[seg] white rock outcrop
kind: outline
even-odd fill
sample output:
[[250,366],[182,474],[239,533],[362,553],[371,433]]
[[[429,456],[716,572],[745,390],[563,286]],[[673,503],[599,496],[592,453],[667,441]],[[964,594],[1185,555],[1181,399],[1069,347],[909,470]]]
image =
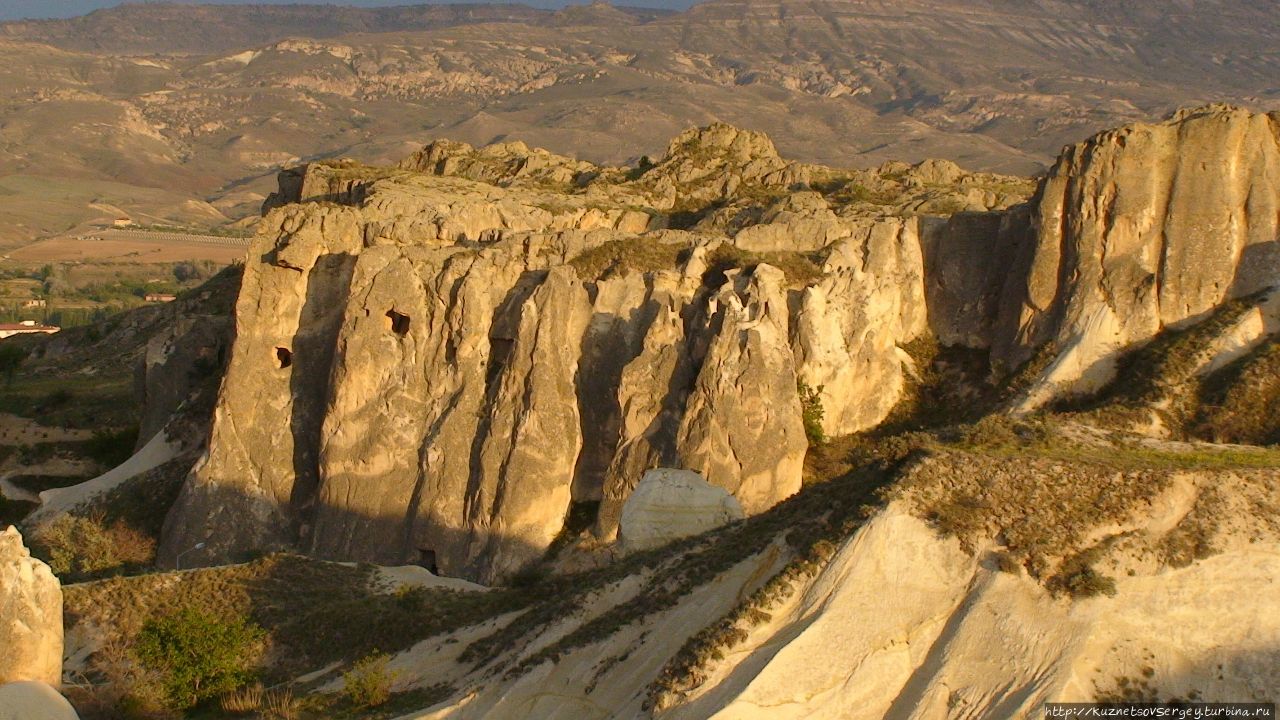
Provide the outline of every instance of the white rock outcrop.
[[715,673],[697,696],[661,715],[666,718],[775,719],[823,717],[856,720],[951,717],[961,707],[965,717],[1034,717],[1047,702],[1083,702],[1141,680],[1168,697],[1195,695],[1206,700],[1269,701],[1280,680],[1276,651],[1280,638],[1280,601],[1271,589],[1280,570],[1280,549],[1272,541],[1252,547],[1245,543],[1188,567],[1118,579],[1116,595],[1068,602],[1053,597],[1030,577],[988,567],[898,505],[891,505],[854,536],[788,609],[754,632],[752,640]]
[[735,497],[723,489],[712,485],[694,471],[667,468],[657,468],[646,473],[624,504],[620,521],[619,540],[626,551],[642,550],[663,545],[682,538],[703,533],[744,517],[741,505]]
[[68,701],[53,688],[43,682],[33,681],[19,681],[0,685],[0,720],[79,720],[78,714]]
[[61,684],[63,642],[62,593],[59,581],[45,563],[31,556],[16,528],[10,526],[0,533],[0,649],[0,684],[21,681],[35,681],[56,687]]
[[[236,310],[236,336],[214,415],[208,454],[196,464],[168,518],[159,554],[162,564],[203,542],[187,563],[234,559],[250,552],[295,547],[325,558],[401,564],[432,558],[443,574],[497,582],[543,554],[560,531],[572,502],[601,502],[595,536],[613,538],[624,502],[647,469],[687,466],[736,497],[747,514],[759,513],[799,490],[806,445],[796,368],[821,381],[834,433],[876,422],[896,401],[904,382],[896,347],[922,330],[920,253],[913,225],[901,220],[851,222],[836,217],[814,191],[779,204],[762,222],[825,224],[813,243],[841,237],[818,278],[747,260],[723,267],[728,235],[645,228],[665,223],[618,200],[649,202],[665,178],[697,183],[710,203],[732,196],[738,183],[787,188],[805,171],[781,159],[762,135],[715,126],[680,136],[663,162],[638,179],[573,195],[543,188],[576,164],[513,146],[490,152],[445,144],[433,146],[408,165],[384,172],[336,162],[285,173],[246,268]],[[798,326],[799,295],[821,283],[825,303]],[[834,331],[837,347],[815,350]],[[615,267],[598,268],[599,257],[614,257]]]

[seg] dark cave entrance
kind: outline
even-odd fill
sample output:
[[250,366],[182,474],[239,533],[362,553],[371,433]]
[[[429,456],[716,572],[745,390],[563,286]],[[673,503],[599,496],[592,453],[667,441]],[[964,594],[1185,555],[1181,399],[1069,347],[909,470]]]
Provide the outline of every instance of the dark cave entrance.
[[438,576],[440,575],[437,560],[436,552],[431,549],[419,549],[420,555],[418,565],[428,570],[433,574]]
[[407,314],[400,313],[393,309],[385,313],[390,322],[390,327],[393,332],[400,336],[405,336],[409,330],[411,319]]

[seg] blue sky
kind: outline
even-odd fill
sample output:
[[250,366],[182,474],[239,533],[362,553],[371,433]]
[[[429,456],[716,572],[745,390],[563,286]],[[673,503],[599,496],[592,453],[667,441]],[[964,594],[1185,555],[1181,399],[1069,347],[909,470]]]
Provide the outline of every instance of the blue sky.
[[[122,4],[122,0],[0,0],[0,20],[31,18],[71,17],[87,13],[93,10]],[[217,4],[288,4],[301,2],[361,6],[369,7],[374,6],[416,4],[408,0],[217,0]],[[692,0],[614,0],[615,4],[682,9],[692,4]],[[563,0],[526,0],[525,4],[537,7],[560,7],[568,3]],[[177,0],[182,3],[191,0]],[[587,0],[576,0],[583,3]],[[482,0],[468,0],[473,2]]]

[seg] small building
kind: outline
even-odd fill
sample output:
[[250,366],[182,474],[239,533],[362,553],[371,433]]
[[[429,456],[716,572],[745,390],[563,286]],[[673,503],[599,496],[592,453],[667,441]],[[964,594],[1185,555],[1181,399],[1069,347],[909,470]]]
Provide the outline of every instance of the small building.
[[132,227],[136,224],[129,218],[125,217],[114,219],[113,226],[117,228],[127,228]]
[[47,307],[47,301],[44,299],[38,298],[26,299],[21,304],[22,309],[35,309]]
[[0,339],[22,334],[30,334],[34,333],[51,334],[58,332],[60,328],[56,326],[44,325],[30,320],[14,323],[0,323]]
[[147,293],[144,298],[146,302],[155,303],[165,303],[174,301],[176,299],[176,295],[163,293]]

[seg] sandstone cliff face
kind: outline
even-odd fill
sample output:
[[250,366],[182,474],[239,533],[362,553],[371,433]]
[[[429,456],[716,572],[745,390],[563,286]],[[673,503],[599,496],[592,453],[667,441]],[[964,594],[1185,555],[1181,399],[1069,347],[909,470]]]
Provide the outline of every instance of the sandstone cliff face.
[[905,373],[903,363],[909,361],[899,348],[927,332],[923,261],[916,220],[886,219],[861,228],[854,236],[831,245],[824,267],[825,278],[803,292],[793,334],[799,380],[818,393],[824,412],[822,422],[826,435],[845,435],[871,428],[884,419],[902,395]]
[[17,529],[11,526],[0,533],[0,648],[0,684],[21,681],[36,681],[56,687],[61,684],[63,643],[62,594],[60,583],[45,563],[31,557]]
[[711,339],[689,398],[677,437],[677,453],[682,465],[702,474],[708,481],[733,493],[748,513],[758,513],[800,489],[802,465],[807,445],[796,388],[794,361],[788,344],[789,318],[782,271],[760,264],[750,278],[731,277],[712,302]]
[[1029,409],[1062,392],[1095,389],[1111,375],[1116,350],[1152,338],[1160,329],[1200,317],[1221,303],[1268,287],[1280,281],[1280,116],[1251,113],[1244,109],[1216,106],[1181,112],[1164,123],[1132,125],[1104,133],[1066,150],[1040,187],[1032,219],[1034,238],[1022,247],[1007,279],[993,350],[994,359],[1010,369],[1027,360],[1038,347],[1052,343],[1057,359],[1021,401]]
[[[863,431],[883,421],[907,391],[914,369],[903,347],[930,334],[940,342],[989,349],[996,373],[1012,371],[1037,352],[1051,360],[1015,404],[1023,409],[1103,381],[1118,351],[1276,281],[1280,164],[1275,117],[1212,107],[1108,133],[1068,150],[1029,204],[1017,205],[1019,183],[937,162],[846,172],[786,162],[763,135],[719,125],[680,134],[659,161],[634,169],[598,167],[512,143],[482,149],[438,141],[391,170],[336,161],[286,172],[251,256],[237,310],[237,336],[217,408],[210,451],[194,470],[167,522],[162,558],[206,541],[205,561],[263,549],[300,547],[323,557],[394,562],[434,561],[443,572],[495,581],[542,557],[574,503],[600,502],[593,533],[605,541],[615,537],[622,508],[640,478],[653,467],[689,468],[733,495],[749,515],[764,510],[799,489],[806,443],[799,387],[816,396],[827,436]],[[932,208],[968,209],[942,218]]]
[[[184,559],[224,559],[255,551],[300,546],[322,557],[393,562],[434,561],[443,572],[496,581],[540,558],[560,531],[572,502],[601,502],[595,533],[612,538],[622,505],[644,472],[658,466],[687,467],[733,495],[748,513],[759,513],[799,489],[807,444],[797,384],[803,377],[822,389],[831,434],[870,427],[887,413],[902,390],[903,365],[894,349],[924,331],[921,256],[913,219],[837,217],[815,193],[761,216],[759,228],[781,224],[768,251],[781,264],[807,263],[800,253],[821,249],[829,258],[810,275],[786,272],[751,256],[724,265],[720,249],[734,241],[716,218],[693,233],[665,230],[666,215],[629,206],[639,198],[660,209],[675,190],[717,204],[743,187],[783,194],[808,171],[782,160],[764,136],[717,125],[677,137],[667,157],[637,178],[515,145],[483,149],[437,142],[394,170],[378,171],[338,162],[285,173],[247,267],[236,311],[236,337],[206,457],[199,461],[167,521],[162,558],[206,543]],[[781,240],[796,223],[813,228],[814,240],[788,245]],[[565,173],[590,175],[584,193],[564,194]]]

